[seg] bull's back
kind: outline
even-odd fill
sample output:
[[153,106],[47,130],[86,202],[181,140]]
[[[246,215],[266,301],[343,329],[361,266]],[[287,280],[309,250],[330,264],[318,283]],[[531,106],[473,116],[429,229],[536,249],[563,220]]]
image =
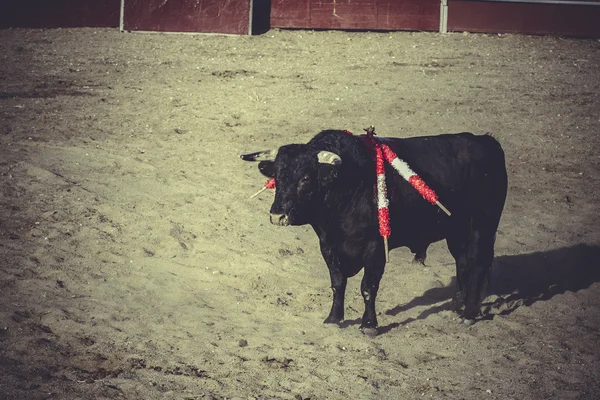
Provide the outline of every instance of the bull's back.
[[492,175],[501,185],[506,179],[506,171],[504,153],[498,141],[490,135],[474,135],[466,132],[457,134],[444,134],[436,136],[417,137],[404,139],[393,139],[391,147],[397,152],[398,156],[404,160],[423,178],[428,177],[432,184],[456,191],[486,175]]
[[[388,144],[437,194],[440,202],[450,209],[453,214],[482,213],[499,220],[507,193],[507,176],[503,149],[497,140],[490,135],[474,135],[466,132],[457,134],[444,134],[436,136],[418,137],[402,139],[389,139]],[[428,212],[421,200],[414,200],[419,196],[414,189],[403,183],[396,181],[401,187],[402,197],[410,202],[409,208],[416,207],[428,214],[435,212],[436,214],[432,219],[444,224],[446,220],[436,207],[430,207]],[[406,206],[405,200],[398,203],[398,212],[404,212],[400,209]]]

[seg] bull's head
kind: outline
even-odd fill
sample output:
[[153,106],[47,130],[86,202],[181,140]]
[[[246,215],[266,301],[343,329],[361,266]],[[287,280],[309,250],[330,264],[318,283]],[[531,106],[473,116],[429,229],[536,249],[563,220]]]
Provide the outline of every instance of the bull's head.
[[291,225],[303,225],[311,222],[311,218],[315,216],[317,202],[323,199],[327,190],[335,180],[342,161],[341,157],[332,152],[314,150],[303,144],[292,144],[283,146],[278,149],[258,152],[242,155],[242,159],[248,161],[260,161],[258,167],[263,175],[274,178],[276,183],[276,195],[270,211],[271,223],[284,226]]

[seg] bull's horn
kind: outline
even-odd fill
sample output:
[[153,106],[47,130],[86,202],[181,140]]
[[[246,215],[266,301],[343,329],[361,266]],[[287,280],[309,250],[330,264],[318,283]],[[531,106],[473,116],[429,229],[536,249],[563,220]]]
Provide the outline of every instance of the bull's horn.
[[318,154],[318,162],[321,163],[335,165],[341,165],[342,161],[341,157],[336,154],[332,152],[326,151],[320,151]]
[[271,149],[273,150],[268,150],[251,153],[245,154],[240,155],[240,158],[246,161],[274,161],[278,151],[278,149]]

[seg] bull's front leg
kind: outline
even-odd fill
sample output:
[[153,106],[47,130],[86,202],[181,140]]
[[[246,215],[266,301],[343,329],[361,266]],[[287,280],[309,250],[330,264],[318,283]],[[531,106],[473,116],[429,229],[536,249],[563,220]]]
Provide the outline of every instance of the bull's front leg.
[[339,259],[334,252],[331,245],[327,239],[327,235],[319,230],[315,229],[319,235],[321,252],[329,270],[331,282],[331,286],[333,293],[333,302],[329,316],[325,319],[324,323],[338,324],[344,320],[344,302],[347,278],[342,272],[340,268]]
[[370,247],[374,249],[365,266],[364,274],[361,283],[361,293],[364,299],[365,309],[360,328],[363,333],[369,337],[373,337],[377,335],[377,328],[378,324],[376,315],[375,304],[380,282],[383,275],[385,264],[385,256],[383,246],[376,245]]
[[333,293],[333,302],[329,316],[325,319],[324,323],[341,323],[344,319],[344,302],[347,279],[336,266],[330,266],[328,262],[331,281],[331,286]]

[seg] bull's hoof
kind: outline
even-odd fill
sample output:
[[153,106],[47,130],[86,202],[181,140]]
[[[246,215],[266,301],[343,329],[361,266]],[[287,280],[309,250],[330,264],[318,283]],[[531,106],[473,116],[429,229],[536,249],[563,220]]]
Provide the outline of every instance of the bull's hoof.
[[339,318],[330,316],[326,318],[323,323],[326,324],[338,324],[338,325],[343,322],[344,318]]
[[367,336],[367,337],[372,338],[376,337],[378,335],[378,331],[376,327],[364,327],[366,328],[361,328],[362,333]]
[[463,317],[465,321],[468,320],[474,321],[481,316],[481,310],[479,306],[480,305],[467,304],[461,316]]

